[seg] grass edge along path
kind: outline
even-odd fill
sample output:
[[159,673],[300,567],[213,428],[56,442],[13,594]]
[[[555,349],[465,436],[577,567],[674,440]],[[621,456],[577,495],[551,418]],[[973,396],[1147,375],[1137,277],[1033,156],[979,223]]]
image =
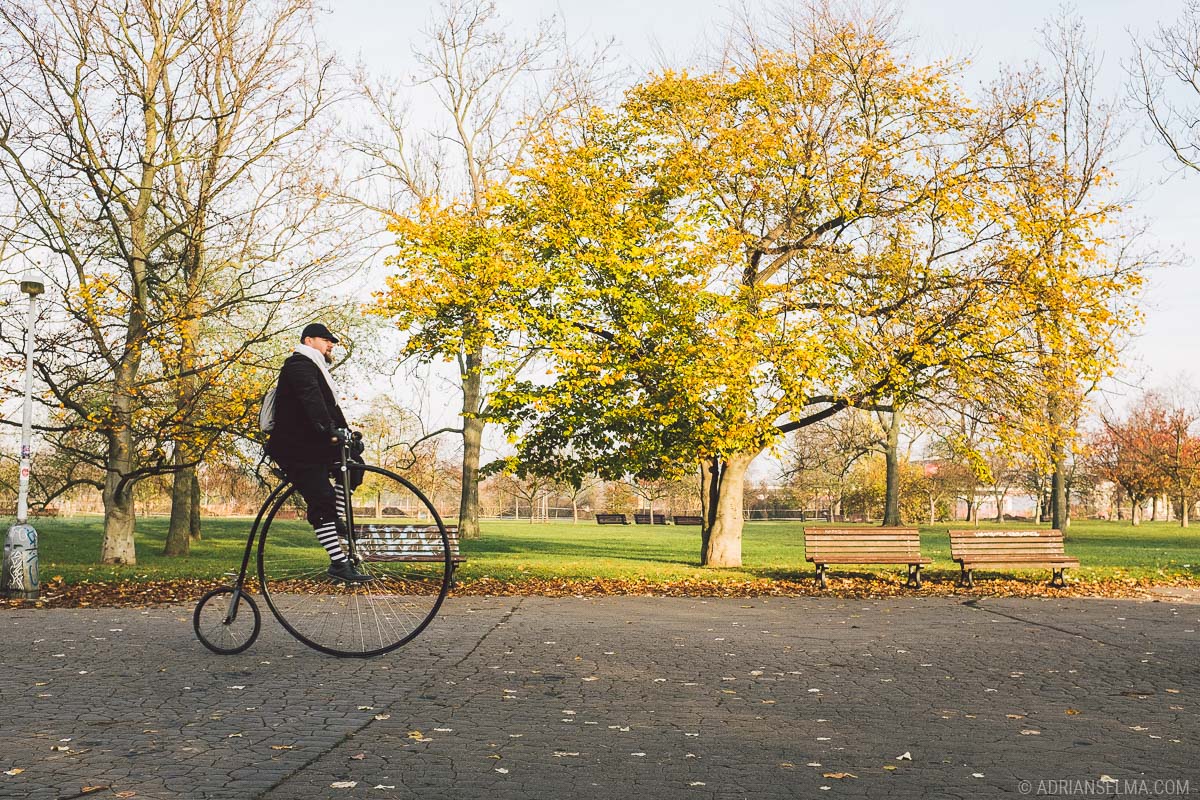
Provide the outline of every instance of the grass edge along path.
[[[537,523],[485,520],[482,538],[462,542],[467,561],[459,570],[453,595],[521,595],[566,596],[641,595],[729,597],[776,596],[825,596],[853,598],[900,596],[1147,597],[1160,588],[1200,589],[1200,528],[1183,528],[1167,523],[1147,523],[1135,529],[1127,523],[1085,521],[1074,524],[1067,532],[1067,553],[1080,559],[1082,568],[1068,572],[1068,586],[1061,590],[1048,586],[1049,570],[977,571],[974,590],[957,587],[958,566],[949,560],[947,525],[922,526],[922,552],[933,559],[920,591],[903,587],[904,567],[876,566],[840,567],[830,572],[830,589],[821,591],[814,582],[812,565],[803,560],[802,522],[747,522],[744,540],[744,566],[737,569],[706,569],[698,566],[699,528],[666,526],[598,526],[594,523]],[[167,519],[152,517],[138,520],[138,565],[130,567],[101,566],[91,562],[99,550],[100,518],[34,520],[41,538],[42,607],[126,606],[189,601],[229,579],[222,576],[240,565],[249,519],[204,519],[205,539],[194,544],[190,557],[171,559],[161,556]],[[289,534],[301,540],[312,534],[302,522],[288,522]],[[1032,527],[1018,523],[984,524],[980,527]],[[2,601],[5,606],[29,606],[30,602]]]

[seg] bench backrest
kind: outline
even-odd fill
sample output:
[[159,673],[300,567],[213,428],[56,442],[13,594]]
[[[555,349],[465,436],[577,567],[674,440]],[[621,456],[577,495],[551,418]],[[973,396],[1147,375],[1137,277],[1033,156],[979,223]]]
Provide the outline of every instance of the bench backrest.
[[[418,559],[440,557],[442,553],[440,534],[437,525],[369,525],[355,526],[358,533],[358,546],[362,548],[367,558]],[[459,531],[457,526],[446,526],[447,539],[449,543],[451,558],[459,559]]]
[[598,513],[593,516],[597,524],[626,524],[626,517],[624,514],[616,513]]
[[862,555],[882,555],[899,559],[920,557],[920,540],[918,528],[805,528],[803,532],[807,560],[823,557]]
[[1036,556],[1064,556],[1064,544],[1062,532],[1056,529],[992,530],[949,530],[952,560],[982,556],[990,559],[1008,557],[1018,558]]

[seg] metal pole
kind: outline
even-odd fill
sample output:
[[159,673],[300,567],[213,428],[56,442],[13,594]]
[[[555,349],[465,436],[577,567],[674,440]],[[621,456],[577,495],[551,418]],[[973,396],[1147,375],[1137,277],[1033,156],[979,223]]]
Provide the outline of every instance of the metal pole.
[[12,598],[37,599],[40,593],[38,569],[38,547],[36,530],[28,522],[28,494],[31,466],[33,362],[37,296],[44,292],[43,284],[35,280],[23,280],[20,285],[21,291],[29,296],[25,349],[26,361],[19,482],[16,523],[9,528],[0,563],[0,594]]
[[[25,378],[20,459],[19,489],[17,508],[17,524],[23,524],[28,520],[28,494],[31,466],[33,366],[37,295],[41,293],[41,283],[22,282],[22,290],[29,294],[25,348]],[[32,284],[36,285],[37,291],[31,291],[28,287]]]

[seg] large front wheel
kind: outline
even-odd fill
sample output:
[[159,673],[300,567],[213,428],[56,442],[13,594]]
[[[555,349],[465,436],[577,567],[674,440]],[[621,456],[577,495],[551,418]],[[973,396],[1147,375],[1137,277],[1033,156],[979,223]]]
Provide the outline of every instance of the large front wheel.
[[[357,571],[371,580],[348,582],[328,576],[330,561],[305,518],[305,503],[292,486],[282,490],[263,522],[256,559],[263,595],[276,618],[297,639],[322,652],[341,657],[368,657],[392,651],[415,638],[435,617],[451,585],[454,565],[447,530],[430,502],[415,486],[396,474],[378,467],[357,465],[364,472],[362,485],[354,492],[352,504],[341,513],[344,532],[353,531],[353,541],[343,538],[339,543]],[[294,509],[297,521],[285,520],[285,509]]]

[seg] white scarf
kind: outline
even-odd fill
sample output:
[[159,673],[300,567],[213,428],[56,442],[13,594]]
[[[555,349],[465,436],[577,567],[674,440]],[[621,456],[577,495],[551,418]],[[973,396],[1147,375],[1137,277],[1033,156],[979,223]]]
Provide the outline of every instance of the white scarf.
[[295,348],[294,352],[302,355],[308,358],[318,366],[325,381],[334,396],[336,404],[340,396],[337,388],[328,369],[327,363],[323,354],[314,348],[304,344],[298,344]]

